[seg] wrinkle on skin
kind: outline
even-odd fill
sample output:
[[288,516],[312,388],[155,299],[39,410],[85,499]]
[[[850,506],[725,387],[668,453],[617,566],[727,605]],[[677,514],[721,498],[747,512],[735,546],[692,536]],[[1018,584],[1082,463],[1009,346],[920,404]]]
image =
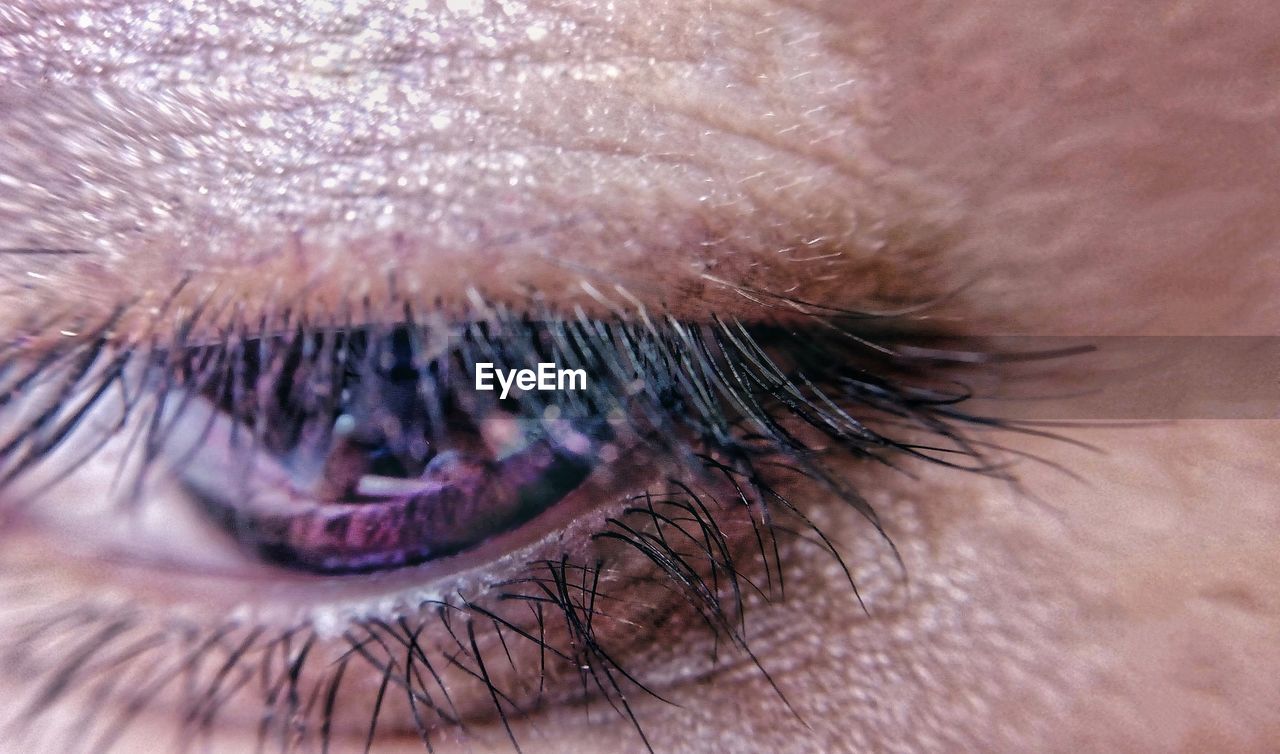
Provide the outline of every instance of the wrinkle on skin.
[[[658,751],[883,751],[1274,750],[1280,737],[1275,669],[1279,582],[1275,422],[1204,422],[1070,432],[1105,449],[1104,456],[1016,437],[1006,441],[1069,466],[1083,483],[1030,464],[1018,467],[1036,501],[981,478],[925,468],[920,484],[863,476],[906,559],[913,592],[907,604],[864,523],[834,515],[827,532],[883,591],[868,620],[844,591],[815,590],[757,616],[765,665],[774,668],[811,731],[797,726],[759,677],[746,673],[676,689],[677,708],[640,700],[640,711]],[[856,60],[875,82],[869,132],[850,135],[854,162],[866,155],[909,176],[929,200],[885,198],[855,180],[787,185],[813,166],[785,161],[787,150],[761,149],[758,159],[773,169],[756,191],[725,198],[736,229],[850,219],[842,202],[869,194],[907,239],[931,239],[940,280],[974,283],[957,300],[971,326],[1041,333],[1275,333],[1280,324],[1272,250],[1280,237],[1280,201],[1264,179],[1280,171],[1274,139],[1277,10],[1264,3],[1188,1],[1155,10],[1097,2],[870,2],[808,0],[779,15],[776,27],[821,28],[837,47],[855,36],[868,58],[811,55],[775,62],[816,69]],[[600,159],[544,160],[538,175],[560,169],[571,200],[622,211],[617,220],[555,238],[594,243],[592,265],[620,253],[619,279],[669,290],[654,261],[672,258],[627,244],[637,217],[665,216],[669,200],[694,197],[701,177],[731,184],[756,172],[733,160],[754,142],[695,130],[662,142],[696,158],[702,173]],[[634,733],[608,713],[565,708],[528,720],[525,751],[635,750]],[[29,205],[31,191],[6,191],[2,232],[23,245],[33,242],[21,225],[45,221],[66,246],[94,242],[112,227],[52,216],[60,201]],[[616,94],[613,115],[586,122],[613,129],[653,111],[628,109],[643,90],[659,122],[680,129],[664,97],[697,87],[642,66]],[[652,23],[685,30],[695,6],[669,2],[630,20],[629,42],[642,45]],[[572,177],[597,174],[616,189],[607,196],[574,194]],[[345,208],[366,203],[328,198],[315,214],[338,229]],[[253,202],[191,214],[234,226]],[[716,103],[744,109],[737,121],[758,122],[765,98]],[[224,751],[244,751],[254,732],[225,730]],[[840,270],[813,290],[862,290]],[[686,241],[689,225],[657,225],[659,239]],[[156,720],[129,733],[138,749],[155,740]],[[714,4],[696,11],[739,10],[737,34],[754,4]],[[771,209],[782,185],[801,208]],[[824,275],[820,261],[779,286]],[[542,114],[573,136],[564,111]],[[747,68],[764,67],[758,50],[742,52]],[[852,102],[831,87],[808,95]],[[547,87],[541,97],[571,97],[573,91]],[[929,248],[930,243],[894,242],[890,249]],[[23,120],[5,115],[0,124],[7,134]],[[831,579],[814,560],[813,585]],[[122,260],[136,246],[113,241]],[[653,35],[649,48],[670,52],[669,45]],[[17,169],[38,180],[35,163],[24,163]],[[895,270],[916,269],[905,251]]]
[[523,298],[530,287],[562,305],[591,301],[580,280],[623,304],[627,296],[695,315],[691,300],[739,306],[738,285],[830,304],[876,308],[938,294],[943,283],[928,262],[949,219],[937,197],[867,147],[881,84],[869,71],[869,52],[803,11],[768,2],[724,3],[712,13],[688,3],[508,4],[477,14],[439,2],[394,12],[366,0],[326,12],[317,4],[284,5],[270,22],[236,3],[213,3],[202,24],[163,2],[23,15],[9,23],[4,138],[12,147],[0,161],[0,175],[10,175],[0,208],[0,246],[78,248],[94,252],[40,292],[96,299],[101,288],[138,293],[140,285],[172,284],[183,272],[280,302],[325,290],[356,298],[367,288],[377,294],[390,273],[420,300],[457,299],[468,285],[482,284],[490,296]]

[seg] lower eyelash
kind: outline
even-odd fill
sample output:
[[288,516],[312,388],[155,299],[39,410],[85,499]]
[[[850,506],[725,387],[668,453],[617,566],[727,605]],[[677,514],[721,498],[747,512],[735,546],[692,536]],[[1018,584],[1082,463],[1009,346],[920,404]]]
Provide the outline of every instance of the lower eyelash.
[[[963,395],[938,393],[890,378],[890,371],[911,376],[918,364],[885,356],[857,335],[856,320],[831,312],[796,331],[715,318],[703,325],[638,315],[610,321],[541,311],[535,320],[489,303],[470,316],[494,331],[549,334],[562,356],[583,359],[590,355],[615,375],[574,400],[601,411],[618,405],[621,390],[642,391],[645,419],[663,440],[656,449],[678,461],[667,491],[636,496],[593,535],[600,547],[630,552],[650,568],[649,584],[676,593],[711,638],[710,666],[716,667],[722,644],[747,657],[784,701],[786,696],[754,654],[747,639],[747,597],[785,598],[781,537],[812,543],[837,561],[859,603],[862,598],[836,547],[796,504],[776,490],[778,473],[794,473],[812,480],[865,516],[893,547],[874,510],[850,485],[827,469],[828,459],[851,455],[893,464],[897,454],[999,475],[980,446],[965,439],[965,423],[988,423],[955,407]],[[465,728],[468,716],[457,711],[445,676],[469,679],[486,694],[514,749],[521,749],[510,722],[540,703],[547,678],[565,670],[578,675],[581,701],[602,700],[631,724],[646,750],[653,750],[626,692],[636,690],[660,699],[601,633],[614,622],[606,604],[626,597],[608,593],[618,565],[601,559],[577,561],[568,554],[529,564],[525,575],[491,586],[487,593],[421,606],[417,626],[408,617],[356,619],[342,636],[348,648],[320,672],[315,627],[298,626],[286,631],[235,622],[214,627],[178,625],[160,630],[124,606],[73,624],[83,643],[46,669],[38,693],[21,718],[29,726],[74,688],[97,688],[97,676],[120,664],[136,671],[152,660],[156,676],[143,678],[132,695],[114,690],[92,696],[122,696],[121,717],[104,725],[91,750],[105,750],[139,712],[182,675],[190,696],[180,707],[184,727],[207,733],[227,702],[259,677],[262,699],[259,741],[279,736],[282,750],[310,739],[329,749],[349,664],[364,661],[379,679],[364,738],[367,748],[374,740],[386,700],[399,693],[427,750],[441,725]],[[173,329],[178,335],[117,344],[109,338],[114,319],[34,361],[17,348],[0,360],[0,408],[24,415],[0,441],[0,484],[7,483],[48,459],[108,390],[121,389],[128,410],[141,410],[147,390],[128,381],[136,359],[165,365],[158,378],[165,392],[181,383],[179,365],[200,350],[197,325],[207,306]],[[65,616],[37,616],[21,646],[61,647]],[[877,423],[946,440],[949,448],[913,444],[872,428]],[[515,670],[513,642],[527,642],[539,657],[536,676]],[[141,442],[148,449],[164,442],[163,397]],[[236,349],[265,332],[237,325],[218,337]],[[723,533],[730,516],[750,532],[746,553]],[[300,317],[283,331],[315,333],[317,325]],[[166,680],[166,660],[149,655],[166,649],[180,660]],[[509,671],[522,686],[537,684],[537,694],[523,694],[507,686]],[[215,349],[203,362],[222,370],[228,351]],[[731,494],[726,501],[701,488],[704,483]],[[427,634],[443,638],[443,649],[422,639]]]

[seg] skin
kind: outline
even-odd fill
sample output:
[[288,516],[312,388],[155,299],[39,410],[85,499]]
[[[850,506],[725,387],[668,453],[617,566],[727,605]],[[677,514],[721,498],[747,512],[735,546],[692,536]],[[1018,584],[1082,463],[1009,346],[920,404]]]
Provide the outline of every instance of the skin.
[[[203,34],[236,50],[227,56],[161,55],[139,44],[161,67],[96,70],[56,44],[83,51],[105,38],[103,14],[72,2],[36,20],[67,22],[48,36],[5,41],[0,132],[12,147],[0,161],[0,246],[89,249],[87,256],[6,258],[1,314],[11,323],[36,306],[106,308],[123,296],[163,297],[182,270],[195,270],[189,303],[214,282],[254,301],[387,294],[386,272],[424,300],[451,299],[471,284],[501,298],[534,285],[555,303],[604,307],[623,299],[692,316],[752,310],[737,291],[743,285],[831,305],[880,309],[951,295],[929,311],[941,322],[971,334],[1268,335],[1278,330],[1280,199],[1274,190],[1280,10],[1264,2],[1182,2],[1156,12],[1130,4],[1067,2],[667,2],[615,1],[613,15],[585,4],[516,6],[516,21],[498,20],[490,53],[509,64],[497,74],[464,55],[481,43],[464,11],[392,60],[382,42],[304,39],[286,50],[257,49],[247,13]],[[854,566],[872,615],[863,614],[827,560],[796,558],[791,599],[755,613],[756,650],[806,724],[802,727],[749,666],[669,690],[677,706],[635,701],[656,751],[1274,750],[1280,740],[1279,648],[1280,574],[1276,421],[1220,418],[1149,426],[1073,428],[1067,434],[1106,452],[1017,436],[1001,441],[1071,468],[1079,482],[1038,464],[1019,466],[1022,493],[991,479],[922,467],[918,482],[851,466],[904,556],[910,591],[864,521],[828,505],[820,523]],[[553,708],[526,722],[525,751],[634,751],[634,732],[610,715]],[[433,50],[456,66],[370,103],[367,80],[402,81]],[[139,80],[172,81],[184,67],[195,77],[178,114],[160,109],[164,97],[135,93]],[[143,720],[123,747],[143,751],[165,721]],[[239,751],[251,729],[219,728],[220,750]],[[256,50],[254,86],[236,89],[244,49]],[[327,104],[332,136],[298,103]],[[530,60],[568,61],[548,82]],[[28,24],[6,9],[5,26]],[[218,94],[220,71],[234,94]]]

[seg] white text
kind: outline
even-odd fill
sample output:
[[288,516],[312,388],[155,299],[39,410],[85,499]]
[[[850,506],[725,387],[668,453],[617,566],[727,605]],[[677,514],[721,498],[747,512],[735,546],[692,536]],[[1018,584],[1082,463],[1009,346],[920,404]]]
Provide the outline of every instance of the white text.
[[587,383],[585,369],[558,369],[554,363],[539,363],[536,370],[530,369],[508,370],[496,369],[492,363],[480,362],[476,364],[475,387],[477,391],[495,391],[494,381],[495,377],[500,391],[500,399],[506,399],[512,386],[521,391],[582,390],[586,388]]

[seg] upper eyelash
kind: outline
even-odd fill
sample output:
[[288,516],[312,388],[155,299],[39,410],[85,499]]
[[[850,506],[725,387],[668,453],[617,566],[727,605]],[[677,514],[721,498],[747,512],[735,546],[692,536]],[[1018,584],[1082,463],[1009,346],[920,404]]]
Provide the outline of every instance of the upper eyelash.
[[[667,443],[661,450],[684,457],[684,466],[729,481],[752,525],[766,584],[750,583],[718,529],[712,503],[682,479],[671,479],[672,495],[645,493],[594,536],[623,543],[651,561],[663,579],[683,593],[710,631],[747,654],[777,689],[746,643],[744,592],[785,595],[778,536],[788,534],[779,518],[794,517],[842,567],[856,596],[856,587],[836,548],[794,503],[776,491],[760,461],[783,465],[820,481],[887,535],[874,510],[848,483],[826,472],[820,458],[840,451],[892,463],[892,455],[903,453],[950,465],[960,465],[938,453],[875,430],[860,412],[904,422],[948,441],[977,470],[993,472],[980,448],[967,441],[961,426],[973,420],[955,406],[964,394],[942,394],[870,372],[848,374],[851,363],[892,365],[859,337],[850,319],[832,313],[799,332],[714,317],[704,324],[638,314],[630,318],[596,319],[580,311],[564,318],[542,309],[535,318],[488,303],[472,315],[472,335],[476,321],[486,321],[490,331],[544,334],[574,359],[591,354],[616,377],[594,385],[587,401],[599,407],[616,404],[619,392],[638,382],[646,397],[646,417],[662,426],[682,418],[693,439]],[[490,627],[505,648],[507,635],[537,644],[544,669],[548,654],[590,668],[590,681],[615,710],[629,719],[646,747],[652,749],[622,689],[628,684],[658,696],[617,663],[592,634],[592,620],[600,615],[598,581],[606,567],[603,563],[574,563],[562,558],[532,564],[526,577],[504,582],[498,601],[530,605],[542,635],[539,640],[468,597],[441,604],[418,624],[359,621],[346,633],[352,649],[340,667],[358,655],[390,679],[393,655],[403,652],[395,667],[405,673],[404,692],[415,717],[431,679],[415,692],[414,666],[430,662],[418,638],[427,619],[437,619],[457,645],[453,664],[470,656],[470,673],[490,688],[498,718],[506,725],[512,703],[490,680],[474,634],[476,624]],[[241,325],[226,329],[214,344],[194,338],[200,318],[212,310],[203,306],[172,329],[173,336],[117,345],[108,338],[115,316],[73,343],[32,360],[19,348],[0,355],[0,409],[21,403],[38,381],[51,398],[50,405],[0,438],[0,483],[7,482],[54,451],[88,411],[83,401],[66,410],[60,405],[77,396],[100,396],[118,386],[130,411],[140,407],[148,391],[140,384],[127,385],[131,358],[161,364],[160,380],[173,381],[183,360],[203,348],[226,357],[230,344],[304,337],[335,325],[295,320],[285,336]],[[241,662],[256,648],[266,652],[259,666],[264,674],[283,633],[270,640],[261,626],[244,631],[251,640],[228,649],[228,661]],[[212,724],[223,680],[211,679],[198,705],[187,712],[202,728]],[[575,651],[549,646],[545,633],[547,609],[560,615]],[[326,746],[333,710],[322,708],[317,734]],[[163,425],[147,421],[146,448],[158,444]],[[818,449],[788,424],[820,436],[830,446]],[[371,661],[372,645],[385,651],[385,668]],[[429,722],[418,721],[425,745],[431,749]],[[692,554],[671,542],[676,538],[699,549]],[[417,322],[408,306],[399,327]],[[225,625],[204,634],[238,633]],[[294,627],[287,635],[309,634],[307,627]],[[465,636],[450,620],[465,619]],[[376,730],[376,714],[369,726],[370,741]]]

